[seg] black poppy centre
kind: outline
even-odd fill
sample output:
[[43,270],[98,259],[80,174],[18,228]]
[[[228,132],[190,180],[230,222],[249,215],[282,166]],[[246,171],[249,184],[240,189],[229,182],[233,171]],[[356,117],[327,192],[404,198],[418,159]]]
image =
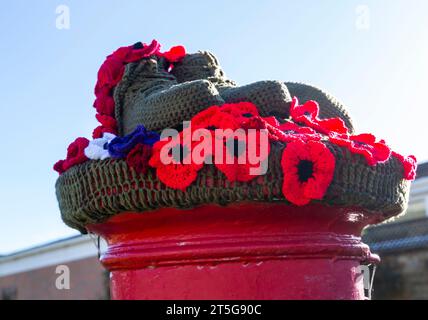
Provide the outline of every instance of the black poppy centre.
[[212,125],[210,126],[208,126],[207,129],[211,131],[214,131],[218,129],[216,126]]
[[138,42],[133,45],[133,49],[139,50],[137,49],[143,49],[144,47],[144,46],[142,42]]
[[245,152],[246,148],[246,142],[242,140],[237,139],[233,139],[233,143],[230,142],[232,142],[230,138],[229,140],[225,141],[225,145],[227,148],[229,153],[232,154],[233,154],[234,157],[238,158]]
[[309,179],[313,177],[314,169],[314,164],[312,161],[308,160],[300,160],[297,167],[298,177],[300,182],[307,182]]

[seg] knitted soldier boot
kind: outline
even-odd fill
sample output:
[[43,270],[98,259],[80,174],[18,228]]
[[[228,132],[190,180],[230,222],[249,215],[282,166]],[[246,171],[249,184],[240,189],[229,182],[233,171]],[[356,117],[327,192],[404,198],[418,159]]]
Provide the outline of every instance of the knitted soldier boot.
[[246,101],[254,103],[258,108],[261,115],[265,116],[274,115],[283,118],[288,116],[288,112],[290,105],[292,99],[285,85],[278,81],[261,81],[244,86],[239,87],[232,81],[227,79],[216,58],[213,54],[205,51],[201,51],[194,54],[187,54],[181,62],[176,64],[172,72],[176,77],[179,83],[197,79],[206,79],[215,85],[223,99],[228,103],[233,103]]
[[302,104],[309,100],[314,100],[318,102],[320,106],[320,119],[336,117],[340,117],[345,123],[352,134],[354,131],[352,121],[345,107],[335,98],[331,95],[315,87],[306,84],[290,82],[285,82],[285,85],[277,81],[262,81],[241,87],[237,87],[235,83],[226,77],[215,56],[208,52],[200,52],[193,54],[187,54],[184,59],[180,63],[176,65],[172,72],[176,77],[179,83],[191,80],[202,79],[206,79],[215,84],[223,99],[227,102],[235,102],[248,101],[252,102],[258,106],[262,115],[274,115],[281,119],[289,116],[288,112],[290,104],[291,98],[296,96]]
[[215,86],[210,81],[202,79],[179,84],[174,76],[167,71],[168,64],[164,58],[153,56],[137,62],[127,64],[123,78],[115,89],[114,95],[116,108],[115,112],[120,136],[131,133],[139,124],[144,125],[148,130],[157,131],[167,128],[179,128],[183,121],[189,120],[193,115],[210,106],[223,104],[224,102]]

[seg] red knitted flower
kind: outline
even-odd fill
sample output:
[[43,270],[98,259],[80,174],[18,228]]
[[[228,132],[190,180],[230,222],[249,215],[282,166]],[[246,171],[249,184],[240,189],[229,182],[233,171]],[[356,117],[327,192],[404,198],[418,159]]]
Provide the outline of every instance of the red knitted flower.
[[67,156],[65,160],[61,160],[54,164],[54,170],[61,174],[73,166],[80,164],[88,160],[84,153],[85,148],[89,145],[89,139],[79,137],[75,141],[71,143],[67,149]]
[[96,85],[95,92],[98,98],[100,93],[105,93],[105,91],[112,88],[117,85],[122,78],[125,69],[123,61],[118,59],[113,56],[107,58],[101,66],[98,72],[98,80]]
[[269,135],[269,139],[275,141],[282,140],[277,136],[282,134],[277,127],[279,124],[275,117],[268,117],[264,118],[260,116],[257,107],[253,103],[247,102],[242,102],[236,103],[225,104],[219,107],[218,110],[223,116],[223,124],[220,128],[229,128],[235,130],[239,128],[248,129],[266,129]]
[[105,115],[97,114],[96,117],[99,122],[100,122],[101,126],[98,126],[93,132],[93,137],[94,139],[101,138],[104,133],[106,132],[114,134],[117,134],[117,121],[113,117]]
[[98,139],[102,137],[104,133],[108,133],[115,134],[116,136],[117,132],[111,128],[100,125],[101,126],[96,127],[93,131],[92,135],[93,139]]
[[230,129],[235,130],[241,128],[245,128],[254,127],[260,124],[259,118],[259,114],[257,108],[254,104],[247,102],[243,102],[239,103],[225,104],[221,106],[212,106],[200,112],[191,119],[193,129],[205,128],[210,130],[221,129]]
[[[265,129],[265,121],[260,118],[256,106],[250,103],[244,102],[245,103],[227,104],[220,106],[212,106],[202,111],[192,118],[192,130],[203,128],[211,130],[213,160],[218,169],[224,173],[230,181],[249,181],[259,174],[256,169],[261,166],[257,163],[249,163],[249,159],[247,154],[244,164],[238,163],[238,158],[236,154],[238,150],[237,144],[242,143],[246,148],[246,142],[245,133],[250,129]],[[252,155],[260,156],[260,132],[255,137],[256,143],[250,143],[246,152]],[[241,128],[246,130],[240,130],[244,134],[244,138],[238,137],[236,143],[230,142],[232,148],[226,143],[227,137],[233,136],[235,131]],[[267,155],[264,156],[262,165],[267,164]],[[268,152],[270,148],[268,141],[266,141]],[[233,146],[236,146],[235,155],[233,153]],[[263,174],[263,168],[259,168]],[[224,140],[223,134],[226,138]],[[229,160],[226,160],[227,156]]]
[[130,168],[132,168],[139,174],[144,174],[147,172],[149,160],[151,156],[152,152],[152,147],[148,145],[142,144],[140,143],[135,146],[129,153],[126,158],[126,162]]
[[125,64],[136,61],[155,54],[159,54],[160,44],[154,39],[150,45],[145,45],[141,43],[134,44],[133,46],[122,47],[118,49],[110,55],[109,55],[101,66],[98,72],[98,79],[95,90],[96,97],[108,95],[110,90],[117,85],[122,78],[125,68]]
[[149,45],[138,42],[133,45],[129,46],[120,47],[110,55],[106,58],[110,58],[112,57],[117,59],[121,61],[125,64],[137,61],[143,58],[148,57],[152,55],[159,55],[160,44],[156,40],[152,40],[152,41]]
[[294,96],[290,109],[290,115],[293,120],[298,123],[305,125],[314,129],[319,132],[327,135],[331,132],[342,134],[348,134],[349,131],[342,119],[338,118],[322,119],[322,120],[318,118],[319,112],[319,106],[317,102],[313,101],[308,101],[303,105],[299,105],[298,99]]
[[[230,134],[226,133],[223,140],[218,143],[218,137],[217,137],[214,156],[214,162],[216,167],[222,172],[223,172],[229,181],[237,181],[246,182],[266,173],[268,163],[268,159],[270,151],[270,144],[268,139],[263,139],[264,132],[254,129],[252,133],[246,132],[245,131],[240,134],[233,133]],[[222,150],[218,150],[218,145],[219,145]]]
[[97,97],[94,103],[94,107],[98,113],[102,115],[113,116],[115,115],[115,103],[114,98],[110,95],[99,95],[101,96]]
[[[143,44],[140,42],[133,45],[120,48],[108,56],[98,71],[98,79],[95,90],[96,99],[94,103],[94,106],[101,117],[97,116],[98,121],[102,124],[94,130],[93,135],[94,138],[99,138],[106,132],[117,134],[117,125],[114,121],[115,111],[115,103],[112,94],[113,88],[119,83],[123,76],[126,64],[137,61],[152,55],[160,55],[160,44],[154,39],[150,45]],[[110,118],[105,118],[106,115]]]
[[65,160],[60,160],[56,162],[53,167],[54,171],[59,172],[57,173],[61,174],[65,172],[64,166]]
[[280,124],[279,129],[284,133],[286,137],[287,138],[282,140],[285,142],[290,142],[294,140],[299,139],[305,141],[319,141],[322,139],[322,135],[318,133],[310,127],[302,126],[290,121],[285,121],[284,123]]
[[267,123],[273,126],[274,127],[278,128],[280,127],[280,123],[279,122],[275,116],[270,116],[268,117],[263,117],[262,119]]
[[379,163],[382,163],[388,160],[391,154],[391,149],[386,145],[384,140],[376,141],[376,137],[371,134],[363,134],[351,136],[343,135],[330,134],[329,139],[334,144],[346,147],[346,148],[353,153],[360,154],[366,158],[368,165],[373,166]]
[[[259,116],[254,116],[241,123],[241,127],[246,130],[250,129],[265,130],[267,131],[269,140],[272,141],[277,141],[286,142],[288,137],[277,127],[277,123],[273,122],[268,118],[267,122],[266,119]],[[294,137],[293,138],[294,141]]]
[[308,101],[303,105],[299,105],[299,102],[297,97],[292,98],[292,103],[290,109],[290,113],[291,119],[292,117],[294,121],[301,121],[303,122],[307,120],[311,121],[315,121],[318,117],[319,113],[319,106],[317,102],[312,100]]
[[105,127],[115,129],[113,130],[117,130],[117,123],[116,119],[110,116],[98,114],[97,113],[96,118],[100,123],[102,125]]
[[156,168],[157,178],[170,188],[177,189],[184,191],[190,184],[196,180],[198,171],[203,167],[203,163],[195,163],[192,158],[191,150],[197,143],[191,141],[191,139],[183,139],[184,135],[181,133],[174,138],[162,139],[154,144],[152,156],[149,161],[149,166]]
[[149,45],[139,42],[130,47],[132,48],[132,49],[123,60],[125,64],[133,62],[149,57],[153,55],[159,55],[160,53],[160,45],[156,40],[152,40],[152,41]]
[[304,134],[316,134],[315,130],[312,129],[312,128],[304,126],[301,126],[293,122],[289,121],[285,121],[285,122],[279,125],[279,129],[280,129],[285,133]]
[[225,104],[220,107],[221,111],[225,113],[229,114],[234,117],[235,121],[239,124],[243,124],[242,123],[247,121],[252,118],[260,116],[257,108],[253,103],[247,102],[238,102],[240,103],[235,103]]
[[99,122],[99,123],[105,127],[111,128],[113,129],[117,129],[117,123],[116,119],[110,116],[98,114],[96,114],[96,118]]
[[171,63],[175,63],[178,62],[183,59],[186,54],[185,48],[182,46],[174,46],[168,51],[161,54],[164,57]]
[[393,151],[392,154],[395,157],[402,163],[404,171],[404,179],[412,181],[416,178],[417,160],[415,156],[411,155],[406,157]]
[[316,141],[303,142],[302,140],[297,140],[288,144],[283,153],[281,163],[284,176],[283,183],[283,193],[286,199],[292,203],[300,206],[308,204],[313,199],[322,200],[333,178],[335,165],[335,158],[328,148],[323,143]]
[[346,126],[343,120],[337,117],[338,118],[333,118],[318,120],[315,125],[315,129],[321,133],[327,134],[331,132],[333,132],[341,134],[348,134],[349,130]]
[[222,112],[222,108],[218,106],[212,106],[195,115],[191,120],[191,125],[193,130],[204,128],[213,131],[217,129],[230,129],[234,130],[239,128],[239,126],[232,115],[228,114],[229,113]]

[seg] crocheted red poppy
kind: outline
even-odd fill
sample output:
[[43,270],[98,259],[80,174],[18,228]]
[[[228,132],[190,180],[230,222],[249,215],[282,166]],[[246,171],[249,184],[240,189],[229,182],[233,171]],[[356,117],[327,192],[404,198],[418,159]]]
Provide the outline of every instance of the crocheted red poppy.
[[333,178],[335,165],[335,160],[334,156],[326,146],[322,142],[314,141],[305,142],[301,140],[297,140],[287,144],[282,156],[281,163],[284,176],[283,181],[283,186],[282,190],[286,199],[292,203],[299,206],[306,205],[313,199],[321,200],[324,196]]
[[217,106],[212,106],[195,115],[191,120],[191,125],[193,130],[204,128],[213,131],[217,129],[230,129],[235,130],[239,128],[239,126],[234,117],[231,115],[222,111],[221,107]]
[[310,127],[302,126],[290,121],[285,121],[284,123],[280,124],[279,129],[286,135],[286,139],[284,139],[281,141],[288,142],[298,139],[305,141],[309,141],[310,140],[315,141],[319,141],[321,140],[323,136],[311,128]]
[[149,162],[149,166],[156,168],[156,174],[160,181],[170,188],[176,189],[184,191],[190,184],[196,180],[198,171],[203,167],[203,163],[194,163],[191,152],[192,148],[197,144],[189,139],[185,139],[183,133],[181,133],[175,137],[161,140],[155,143],[153,147],[153,152]]
[[279,122],[275,116],[271,116],[269,117],[263,117],[262,119],[267,123],[277,128],[281,127]]
[[328,118],[330,119],[325,119],[317,120],[314,127],[317,130],[321,133],[328,134],[331,132],[333,132],[341,134],[348,134],[349,130],[346,126],[343,120],[339,118]]
[[181,61],[184,57],[186,54],[185,48],[182,46],[174,46],[168,51],[161,54],[167,60],[171,63],[175,63]]
[[125,64],[137,61],[141,59],[155,54],[159,54],[160,44],[154,39],[150,45],[145,45],[141,43],[138,43],[132,46],[122,47],[118,49],[110,55],[109,55],[101,66],[98,72],[98,80],[95,89],[95,93],[97,97],[101,96],[108,95],[110,90],[117,85],[122,78],[125,68]]
[[103,115],[114,116],[115,114],[115,103],[114,98],[110,95],[99,95],[101,96],[97,97],[94,103],[94,107],[99,114]]
[[160,45],[156,40],[152,40],[151,44],[147,45],[140,42],[136,43],[132,46],[122,47],[118,49],[111,55],[121,60],[125,64],[137,61],[152,55],[159,55]]
[[290,109],[290,117],[296,121],[305,121],[305,119],[312,120],[310,121],[314,121],[318,118],[319,112],[319,106],[317,102],[311,100],[302,105],[299,105],[299,102],[297,97],[293,97],[292,102]]
[[318,118],[319,112],[319,104],[315,101],[307,101],[304,105],[299,105],[297,97],[294,97],[290,109],[290,115],[293,120],[298,123],[305,125],[314,129],[318,132],[328,135],[329,133],[333,132],[341,134],[348,134],[349,131],[342,119],[338,118],[322,119],[322,120]]
[[223,112],[229,114],[234,118],[237,123],[240,128],[242,124],[243,123],[254,117],[260,117],[259,112],[257,108],[253,103],[247,102],[238,102],[240,103],[235,103],[225,104],[220,107],[221,112]]
[[85,138],[79,137],[73,142],[68,146],[66,159],[58,161],[54,166],[54,170],[61,174],[73,166],[83,163],[89,160],[84,153],[85,148],[89,145],[89,140]]
[[284,133],[304,134],[316,134],[315,130],[312,129],[312,128],[304,126],[301,126],[293,122],[289,121],[285,121],[285,122],[280,124],[279,127]]
[[218,144],[215,146],[214,161],[216,167],[222,172],[223,172],[229,181],[236,181],[247,182],[261,175],[265,174],[267,168],[270,149],[270,144],[268,139],[263,140],[261,135],[265,134],[259,130],[249,133],[248,131],[241,134],[225,134],[223,141],[219,142],[221,150],[218,150]]
[[416,178],[417,160],[415,156],[411,155],[406,157],[398,153],[393,151],[392,154],[395,157],[402,163],[404,172],[404,179],[412,181]]
[[126,162],[130,168],[132,168],[139,174],[144,174],[147,172],[149,160],[151,156],[152,152],[152,147],[148,145],[142,144],[140,143],[135,146],[129,153],[126,158]]
[[108,127],[113,129],[117,129],[117,123],[116,119],[110,116],[98,114],[97,113],[96,118],[100,123],[102,125],[105,127]]
[[101,125],[97,127],[93,130],[93,131],[92,135],[93,139],[97,139],[102,137],[104,133],[108,133],[115,134],[116,136],[117,132],[111,128],[105,127]]
[[56,162],[53,167],[54,171],[59,172],[57,173],[61,174],[65,172],[64,165],[65,160],[60,160]]
[[102,93],[106,93],[106,90],[111,89],[119,83],[123,76],[125,68],[123,61],[118,59],[113,56],[107,58],[101,66],[98,72],[98,79],[95,90],[95,94],[98,96]]
[[150,45],[143,44],[140,42],[131,46],[121,47],[107,57],[98,72],[98,80],[95,89],[96,101],[95,99],[94,105],[99,115],[111,117],[110,119],[97,117],[101,124],[101,125],[94,130],[93,135],[94,138],[99,138],[106,132],[117,134],[117,124],[114,123],[114,114],[115,103],[112,94],[113,88],[119,83],[123,76],[126,64],[137,61],[152,55],[160,55],[160,44],[154,39]]
[[275,125],[271,125],[272,121],[267,121],[263,118],[259,116],[254,116],[256,117],[252,117],[241,123],[241,127],[244,129],[249,130],[247,129],[267,130],[268,134],[268,137],[270,141],[279,141],[284,142],[288,141],[286,135],[276,126],[276,122]]
[[386,145],[384,140],[376,141],[376,137],[371,134],[361,134],[352,136],[342,135],[330,134],[329,139],[334,144],[346,147],[350,152],[363,155],[366,159],[368,165],[373,166],[379,163],[382,163],[388,160],[391,154],[391,149]]
[[117,134],[117,121],[113,117],[105,115],[97,114],[96,116],[97,120],[101,123],[101,126],[97,127],[93,132],[93,137],[94,139],[101,138],[104,133],[106,132],[114,134]]

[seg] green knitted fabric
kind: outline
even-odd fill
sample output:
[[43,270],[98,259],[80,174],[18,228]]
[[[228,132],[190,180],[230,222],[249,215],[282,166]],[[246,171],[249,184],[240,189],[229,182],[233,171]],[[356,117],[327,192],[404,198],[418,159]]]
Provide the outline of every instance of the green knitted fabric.
[[292,99],[286,86],[282,83],[278,81],[260,81],[248,85],[237,87],[226,87],[219,90],[222,98],[228,103],[234,103],[247,101],[251,102],[257,106],[259,111],[262,116],[275,116],[279,119],[289,117],[289,110]]
[[126,66],[125,72],[122,80],[115,89],[114,93],[116,112],[120,135],[125,135],[130,133],[139,125],[143,124],[148,130],[158,131],[168,128],[177,128],[183,121],[187,121],[198,112],[210,106],[223,104],[224,102],[214,85],[206,80],[198,80],[177,84],[175,77],[166,71],[165,60],[161,58],[153,57],[149,59],[144,59],[137,63],[131,63]]
[[[282,193],[282,184],[283,174],[280,162],[284,144],[273,143],[269,161],[268,173],[261,177],[262,181],[255,179],[249,183],[229,182],[223,174],[212,165],[206,165],[198,174],[197,180],[184,192],[168,188],[159,181],[154,170],[150,169],[146,175],[138,175],[122,160],[90,161],[72,168],[60,176],[56,184],[56,191],[63,220],[71,227],[84,232],[87,224],[102,222],[113,215],[126,211],[142,212],[163,207],[188,208],[204,204],[217,204],[224,205],[241,201],[257,201],[268,202],[279,201],[287,203]],[[367,165],[365,159],[360,155],[351,153],[345,148],[326,142],[327,146],[337,159],[333,180],[322,201],[313,201],[328,205],[343,206],[356,206],[371,211],[381,211],[386,219],[403,211],[406,207],[410,182],[403,179],[403,169],[398,160],[393,157],[384,164],[379,164],[373,167]]]
[[354,131],[351,119],[345,107],[332,96],[310,85],[288,82],[284,83],[277,81],[261,81],[239,87],[232,81],[227,78],[214,55],[208,52],[200,52],[186,55],[184,59],[174,67],[171,73],[167,72],[168,65],[163,58],[153,57],[134,63],[128,64],[122,80],[115,89],[116,118],[118,122],[120,135],[126,135],[133,131],[137,125],[143,124],[149,130],[160,131],[166,128],[179,128],[183,121],[188,121],[196,114],[209,106],[247,101],[256,104],[262,116],[269,116],[273,115],[279,118],[285,118],[289,116],[289,109],[292,96],[297,96],[302,103],[308,100],[317,100],[320,105],[320,118],[341,117],[352,133]]
[[282,83],[278,81],[262,81],[238,87],[235,83],[227,78],[216,57],[211,53],[204,51],[192,54],[187,54],[181,62],[176,65],[172,71],[179,83],[199,79],[205,79],[215,84],[221,96],[226,102],[231,103],[246,101],[253,102],[259,109],[262,116],[274,115],[280,118],[285,118],[289,116],[289,109],[292,96],[298,97],[300,102],[303,103],[309,100],[314,100],[318,102],[320,106],[320,119],[336,117],[342,118],[352,134],[354,132],[354,128],[348,112],[344,106],[336,99],[331,95],[317,88],[307,84],[288,82]]
[[236,86],[235,82],[227,78],[225,73],[220,66],[218,60],[212,53],[205,51],[200,51],[193,54],[187,54],[183,59],[174,66],[172,72],[179,83],[196,80],[205,79],[215,84],[217,88],[228,87],[234,87]]
[[217,59],[212,53],[206,51],[202,51],[194,54],[187,54],[182,61],[173,68],[172,72],[176,77],[178,82],[182,83],[198,79],[204,79],[209,81],[214,84],[220,93],[221,97],[228,103],[244,102],[245,101],[254,103],[258,108],[261,115],[266,116],[274,115],[280,118],[284,118],[289,116],[288,112],[290,105],[292,99],[285,85],[278,81],[262,81],[239,87],[232,81],[227,78]]

